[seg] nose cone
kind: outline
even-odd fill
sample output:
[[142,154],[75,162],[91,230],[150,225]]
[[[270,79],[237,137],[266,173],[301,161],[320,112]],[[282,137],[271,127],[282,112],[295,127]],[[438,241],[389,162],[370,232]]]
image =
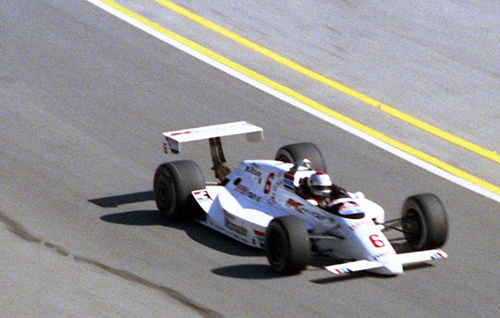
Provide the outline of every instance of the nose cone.
[[400,263],[389,263],[384,266],[387,270],[387,271],[392,273],[392,275],[398,275],[403,274],[403,265]]
[[393,262],[392,262],[384,265],[383,270],[384,268],[387,272],[387,275],[398,275],[403,273],[403,267],[401,263]]
[[381,267],[374,269],[373,272],[378,273],[376,274],[391,276],[399,275],[403,273],[403,267],[401,263],[395,262],[388,262],[390,263],[386,263]]

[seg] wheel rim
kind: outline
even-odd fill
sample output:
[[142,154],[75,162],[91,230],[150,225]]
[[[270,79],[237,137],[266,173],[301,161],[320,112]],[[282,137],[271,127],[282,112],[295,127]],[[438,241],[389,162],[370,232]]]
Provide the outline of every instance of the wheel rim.
[[422,221],[419,216],[418,212],[412,208],[406,214],[403,219],[403,230],[406,238],[408,242],[411,246],[418,246],[422,239],[423,227]]
[[162,175],[158,178],[155,191],[156,199],[160,206],[161,212],[169,212],[175,204],[175,200],[176,198],[175,193],[175,189],[172,178],[167,176]]
[[284,242],[284,238],[278,233],[274,231],[270,236],[269,239],[270,246],[269,247],[269,254],[271,263],[279,269],[283,266],[284,259],[285,257]]

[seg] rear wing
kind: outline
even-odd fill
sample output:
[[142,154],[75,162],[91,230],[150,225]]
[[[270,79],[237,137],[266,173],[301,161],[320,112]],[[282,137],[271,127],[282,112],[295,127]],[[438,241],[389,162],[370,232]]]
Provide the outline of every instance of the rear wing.
[[247,136],[248,141],[254,142],[263,140],[263,129],[257,126],[248,123],[244,121],[201,127],[163,133],[165,138],[164,145],[164,149],[165,153],[179,154],[181,150],[181,144],[188,142],[208,139],[209,141],[211,156],[213,165],[212,169],[215,173],[215,177],[222,182],[232,169],[227,165],[222,146],[221,137],[243,134]]
[[165,153],[179,154],[181,150],[181,144],[188,142],[201,140],[212,139],[211,143],[217,139],[220,144],[220,137],[245,134],[249,142],[254,142],[263,140],[263,129],[257,126],[248,123],[244,121],[237,122],[217,125],[216,125],[187,129],[169,132],[164,132],[163,134],[165,138],[164,145],[164,149]]

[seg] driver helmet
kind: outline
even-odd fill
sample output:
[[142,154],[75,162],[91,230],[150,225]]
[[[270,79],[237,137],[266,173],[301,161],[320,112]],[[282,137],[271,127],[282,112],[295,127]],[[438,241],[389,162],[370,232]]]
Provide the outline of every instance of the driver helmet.
[[307,183],[309,190],[311,194],[317,197],[324,198],[329,196],[331,192],[332,188],[332,182],[329,175],[324,172],[319,171],[314,173],[308,178]]

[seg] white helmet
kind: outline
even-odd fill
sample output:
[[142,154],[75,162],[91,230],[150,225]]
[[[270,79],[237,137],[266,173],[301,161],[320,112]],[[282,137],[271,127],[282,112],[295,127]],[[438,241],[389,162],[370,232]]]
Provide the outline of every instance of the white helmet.
[[332,188],[332,182],[329,175],[327,173],[318,171],[313,174],[307,179],[307,183],[309,190],[314,196],[321,197],[326,197],[330,195]]

